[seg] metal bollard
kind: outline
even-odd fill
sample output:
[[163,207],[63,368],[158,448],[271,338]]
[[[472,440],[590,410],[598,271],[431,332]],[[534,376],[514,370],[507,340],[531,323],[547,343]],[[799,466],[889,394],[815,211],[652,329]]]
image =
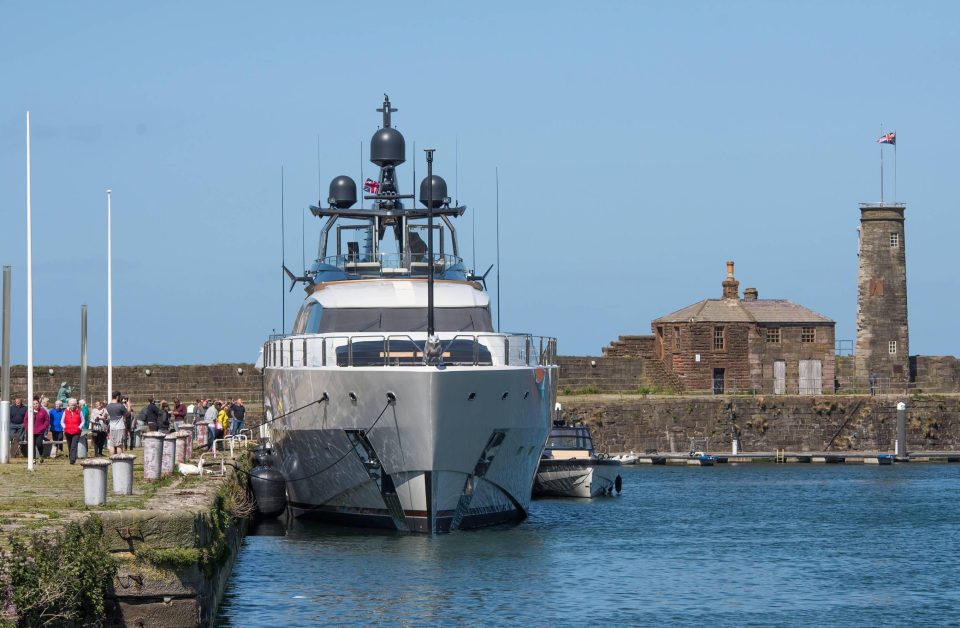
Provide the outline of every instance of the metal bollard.
[[110,461],[102,458],[95,458],[81,461],[81,466],[83,467],[84,489],[84,502],[86,506],[97,506],[105,504],[107,491],[107,468],[110,464]]
[[160,474],[162,477],[171,475],[173,471],[174,466],[175,450],[177,437],[173,434],[167,434],[163,440],[162,451],[162,461]]
[[148,432],[143,434],[144,446],[144,479],[148,481],[154,481],[159,479],[161,475],[163,444],[165,436],[162,432]]
[[175,453],[174,464],[175,466],[186,460],[186,443],[188,435],[186,432],[178,431],[174,433],[175,439]]
[[133,470],[135,455],[129,454],[117,454],[110,457],[113,480],[113,493],[119,495],[131,495],[133,492]]

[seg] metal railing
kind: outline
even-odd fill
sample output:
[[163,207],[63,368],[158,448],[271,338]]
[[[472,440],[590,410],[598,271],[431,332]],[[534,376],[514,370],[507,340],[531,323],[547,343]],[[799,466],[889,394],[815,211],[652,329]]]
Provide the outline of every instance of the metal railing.
[[[385,366],[422,366],[425,337],[416,338],[407,334],[375,335],[327,335],[292,336],[268,341],[263,345],[264,367]],[[556,338],[521,334],[480,334],[460,334],[440,339],[442,363],[454,365],[487,366],[548,366],[556,364]]]
[[[428,274],[430,257],[426,254],[381,253],[375,256],[360,254],[327,256],[317,261],[321,263],[338,268],[351,275],[384,277],[385,276],[424,276]],[[434,253],[433,258],[435,273],[442,273],[444,270],[463,262],[460,257],[448,254],[438,254]]]

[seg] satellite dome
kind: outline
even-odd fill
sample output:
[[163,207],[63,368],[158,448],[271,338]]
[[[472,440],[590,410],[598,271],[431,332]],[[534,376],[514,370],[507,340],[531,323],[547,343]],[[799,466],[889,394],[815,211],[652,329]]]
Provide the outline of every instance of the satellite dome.
[[356,184],[352,178],[346,175],[342,175],[334,178],[331,182],[329,188],[329,201],[332,206],[341,209],[348,209],[356,203],[357,199],[357,189]]
[[391,127],[386,127],[377,131],[372,137],[370,145],[370,161],[379,166],[395,166],[405,162],[405,140],[399,131]]
[[[431,207],[430,201],[432,198],[432,208],[436,209],[442,206],[447,195],[447,186],[445,180],[441,177],[437,175],[432,175],[432,177],[426,177],[421,181],[419,199],[424,206]],[[431,182],[432,184],[432,196],[431,193]]]

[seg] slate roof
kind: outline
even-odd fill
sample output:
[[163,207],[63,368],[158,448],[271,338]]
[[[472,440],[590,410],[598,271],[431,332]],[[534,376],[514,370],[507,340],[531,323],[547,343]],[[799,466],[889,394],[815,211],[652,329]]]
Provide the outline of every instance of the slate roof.
[[806,323],[827,324],[834,324],[833,320],[788,300],[774,299],[741,300],[727,299],[706,299],[656,319],[653,323],[706,322],[732,322],[798,324]]

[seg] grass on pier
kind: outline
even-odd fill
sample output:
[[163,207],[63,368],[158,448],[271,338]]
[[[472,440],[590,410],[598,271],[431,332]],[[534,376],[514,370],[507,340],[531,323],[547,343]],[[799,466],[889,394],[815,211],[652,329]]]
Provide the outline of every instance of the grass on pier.
[[160,488],[185,481],[178,473],[156,482],[148,483],[143,480],[143,449],[139,448],[126,452],[135,454],[133,494],[128,496],[114,495],[112,491],[112,477],[108,471],[107,502],[101,506],[90,508],[84,505],[83,470],[79,460],[71,466],[66,455],[35,461],[33,472],[27,469],[26,457],[11,458],[8,464],[0,466],[0,544],[5,544],[4,537],[16,529],[36,529],[60,525],[72,520],[81,518],[92,511],[138,509],[144,508],[146,503]]

